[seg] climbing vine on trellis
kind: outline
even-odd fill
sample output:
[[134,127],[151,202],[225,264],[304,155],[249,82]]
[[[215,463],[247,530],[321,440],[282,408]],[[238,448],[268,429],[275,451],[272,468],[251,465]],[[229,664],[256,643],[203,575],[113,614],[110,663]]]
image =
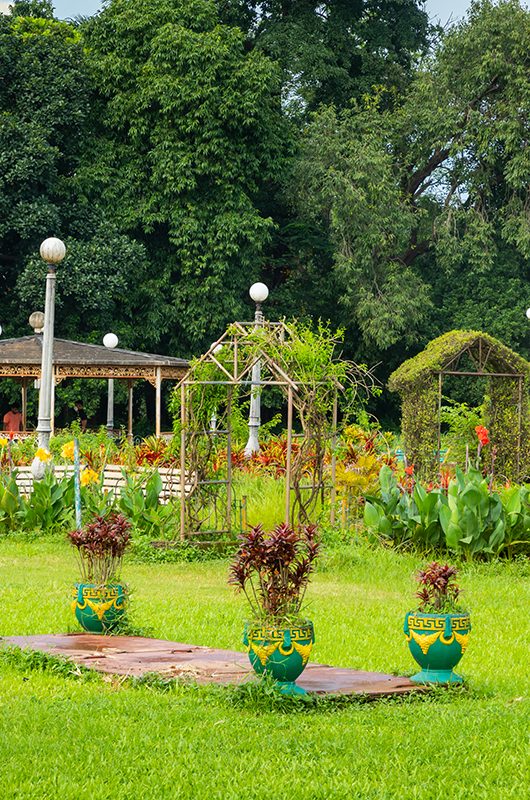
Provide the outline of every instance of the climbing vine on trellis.
[[[440,408],[444,377],[462,375],[486,378],[488,382],[489,407],[487,412],[492,444],[495,448],[495,472],[511,480],[522,480],[530,476],[530,411],[529,402],[530,380],[530,363],[496,339],[482,332],[456,330],[445,334],[430,342],[423,352],[403,363],[389,378],[389,388],[399,393],[402,401],[402,429],[405,449],[409,461],[414,463],[416,472],[420,477],[433,478],[439,470],[440,430]],[[459,367],[462,357],[468,358],[474,366],[473,371],[464,371]]]
[[[337,351],[344,334],[321,324],[314,328],[295,322],[272,323],[264,321],[260,324],[233,323],[206,354],[192,362],[188,373],[175,390],[171,406],[175,419],[175,432],[181,437],[181,470],[193,480],[194,491],[181,499],[181,538],[189,531],[200,532],[201,510],[208,501],[208,487],[215,452],[222,448],[226,451],[227,530],[230,530],[231,460],[233,418],[240,408],[240,404],[251,391],[262,391],[267,385],[279,389],[287,403],[288,464],[286,470],[286,520],[296,525],[310,521],[317,505],[327,492],[334,496],[334,454],[333,441],[337,434],[339,407],[342,421],[347,421],[349,413],[360,401],[360,395],[376,391],[374,378],[367,368],[342,359]],[[253,364],[261,363],[262,377],[259,387],[252,386],[250,378]],[[297,447],[291,448],[296,416],[298,424]],[[213,430],[211,422],[213,414],[217,419],[217,430]]]

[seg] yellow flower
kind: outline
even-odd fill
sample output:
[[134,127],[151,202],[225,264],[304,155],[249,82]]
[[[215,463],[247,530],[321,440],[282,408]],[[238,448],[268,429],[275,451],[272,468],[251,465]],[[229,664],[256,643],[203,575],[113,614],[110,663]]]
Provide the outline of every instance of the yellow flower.
[[98,473],[90,468],[85,468],[81,473],[80,478],[80,482],[82,486],[87,486],[93,483],[98,482],[99,478]]
[[72,440],[64,445],[61,450],[61,454],[63,458],[73,460],[74,458],[74,441]]
[[42,462],[47,462],[51,460],[52,456],[50,452],[43,448],[38,448],[35,454],[35,457],[39,459]]
[[4,447],[7,446],[8,442],[8,439],[2,437],[1,439],[0,437],[0,447]]

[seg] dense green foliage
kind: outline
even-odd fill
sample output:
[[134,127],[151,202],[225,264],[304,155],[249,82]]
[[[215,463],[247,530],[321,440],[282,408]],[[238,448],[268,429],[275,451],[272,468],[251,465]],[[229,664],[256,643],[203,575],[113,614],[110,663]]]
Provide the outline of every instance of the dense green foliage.
[[277,172],[282,149],[282,120],[279,101],[279,79],[275,65],[258,51],[246,52],[241,30],[220,24],[214,4],[208,0],[166,0],[134,2],[115,0],[84,30],[89,62],[99,99],[101,122],[85,174],[102,195],[108,210],[118,225],[146,243],[154,272],[148,285],[156,303],[156,328],[149,327],[147,343],[155,347],[163,338],[174,349],[186,349],[208,331],[216,331],[239,310],[239,298],[253,272],[271,227],[271,219],[260,213],[256,203],[259,188]]
[[471,467],[465,474],[458,468],[447,489],[435,488],[426,489],[418,482],[408,491],[401,487],[389,466],[383,466],[380,473],[380,495],[369,497],[365,503],[364,520],[368,530],[382,540],[397,546],[413,546],[423,551],[434,551],[446,548],[454,554],[471,559],[475,556],[490,558],[505,553],[509,555],[519,552],[528,554],[530,550],[530,489],[526,486],[512,486],[500,492],[493,491],[480,471]]
[[[527,753],[529,716],[528,611],[529,596],[528,565],[515,563],[465,566],[461,569],[462,601],[471,610],[473,630],[461,668],[469,684],[467,690],[435,692],[415,699],[317,707],[300,706],[301,714],[256,691],[245,703],[230,691],[157,681],[104,680],[41,657],[0,656],[0,778],[4,800],[77,800],[96,796],[104,800],[178,800],[259,798],[272,785],[276,793],[306,800],[384,800],[450,797],[454,800],[502,800],[524,797],[529,779]],[[404,613],[415,603],[413,575],[423,562],[416,557],[391,551],[350,548],[327,553],[312,583],[310,612],[316,628],[315,660],[325,664],[402,674],[415,670],[402,631]],[[244,598],[235,597],[226,584],[227,564],[221,561],[207,564],[151,565],[126,564],[125,570],[132,589],[132,622],[158,638],[240,650],[243,622],[247,614]],[[74,556],[67,543],[5,541],[0,542],[0,588],[5,613],[1,631],[4,636],[66,631],[74,623],[69,606],[71,586],[78,576]]]
[[337,0],[322,2],[303,0],[219,0],[218,5],[223,18],[231,24],[237,24],[246,32],[248,46],[261,49],[281,66],[284,101],[292,114],[314,110],[321,104],[348,105],[352,99],[372,91],[374,85],[385,86],[390,92],[399,91],[405,84],[415,57],[427,47],[429,32],[428,15],[422,8],[423,3],[412,0],[364,0],[360,2]]
[[[422,0],[366,0],[323,3],[227,0],[110,0],[98,16],[71,24],[55,20],[48,0],[15,0],[13,15],[0,17],[0,321],[7,335],[27,334],[27,316],[43,302],[43,267],[37,256],[39,242],[50,233],[64,238],[69,252],[58,274],[57,334],[96,342],[111,327],[125,346],[186,356],[200,353],[230,320],[247,317],[244,300],[249,283],[261,276],[272,288],[268,313],[320,317],[346,329],[346,353],[370,364],[383,358],[382,377],[425,342],[452,327],[482,329],[525,351],[524,288],[527,284],[530,234],[528,225],[529,13],[518,0],[475,1],[466,19],[443,34],[430,29]],[[387,404],[376,411],[397,416]]]
[[[529,159],[526,146],[530,103],[529,52],[530,35],[529,14],[516,0],[506,0],[495,5],[485,0],[472,6],[468,19],[447,33],[436,53],[423,61],[397,108],[385,108],[384,90],[354,107],[339,111],[330,106],[319,110],[304,135],[296,175],[301,211],[328,229],[333,247],[333,269],[346,313],[355,318],[367,343],[386,349],[400,340],[413,341],[425,328],[432,306],[431,264],[443,273],[436,286],[451,290],[453,277],[465,271],[465,277],[458,279],[458,297],[475,294],[487,276],[494,281],[497,263],[503,272],[506,259],[512,260],[507,295],[495,294],[495,315],[510,318],[516,284],[522,291],[527,273],[530,233],[527,211]],[[493,324],[489,310],[475,306],[473,313]],[[524,303],[519,299],[519,336],[524,332]],[[466,317],[461,306],[458,317]]]

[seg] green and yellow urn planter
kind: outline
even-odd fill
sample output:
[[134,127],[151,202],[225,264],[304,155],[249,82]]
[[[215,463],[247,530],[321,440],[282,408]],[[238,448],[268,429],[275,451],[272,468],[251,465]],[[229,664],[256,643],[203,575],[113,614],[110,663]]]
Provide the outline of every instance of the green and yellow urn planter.
[[78,583],[73,590],[72,609],[79,623],[87,632],[96,633],[104,633],[112,631],[124,617],[128,599],[126,587],[121,584],[113,584],[99,585]]
[[244,645],[248,648],[249,658],[253,668],[258,675],[269,674],[277,681],[280,692],[287,695],[306,694],[304,689],[296,685],[295,681],[302,673],[309,659],[313,644],[315,640],[313,626],[311,621],[299,626],[287,628],[278,628],[266,626],[246,625],[243,640]]
[[458,664],[467,648],[471,629],[469,613],[440,614],[415,612],[408,612],[405,618],[404,629],[411,654],[422,669],[412,677],[412,681],[420,684],[435,683],[442,684],[463,682],[462,677],[454,673],[453,669]]

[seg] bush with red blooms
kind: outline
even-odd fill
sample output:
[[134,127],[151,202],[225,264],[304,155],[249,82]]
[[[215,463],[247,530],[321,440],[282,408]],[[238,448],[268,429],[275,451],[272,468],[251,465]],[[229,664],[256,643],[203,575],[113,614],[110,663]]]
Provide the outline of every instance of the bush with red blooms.
[[269,534],[259,525],[239,535],[239,547],[230,566],[229,583],[245,593],[255,621],[264,621],[276,625],[295,624],[301,621],[299,616],[309,581],[314,568],[314,563],[319,554],[320,544],[315,525],[309,525],[297,531],[287,524],[279,524]]
[[72,545],[76,548],[81,569],[82,582],[103,585],[118,580],[119,574],[124,553],[131,540],[131,524],[122,514],[112,513],[105,517],[97,515],[93,522],[80,529],[69,532],[68,537]]
[[420,599],[419,611],[423,613],[450,613],[458,610],[457,601],[461,591],[455,581],[457,574],[456,568],[447,564],[443,565],[437,562],[432,562],[417,573],[416,578],[420,587],[416,595]]

